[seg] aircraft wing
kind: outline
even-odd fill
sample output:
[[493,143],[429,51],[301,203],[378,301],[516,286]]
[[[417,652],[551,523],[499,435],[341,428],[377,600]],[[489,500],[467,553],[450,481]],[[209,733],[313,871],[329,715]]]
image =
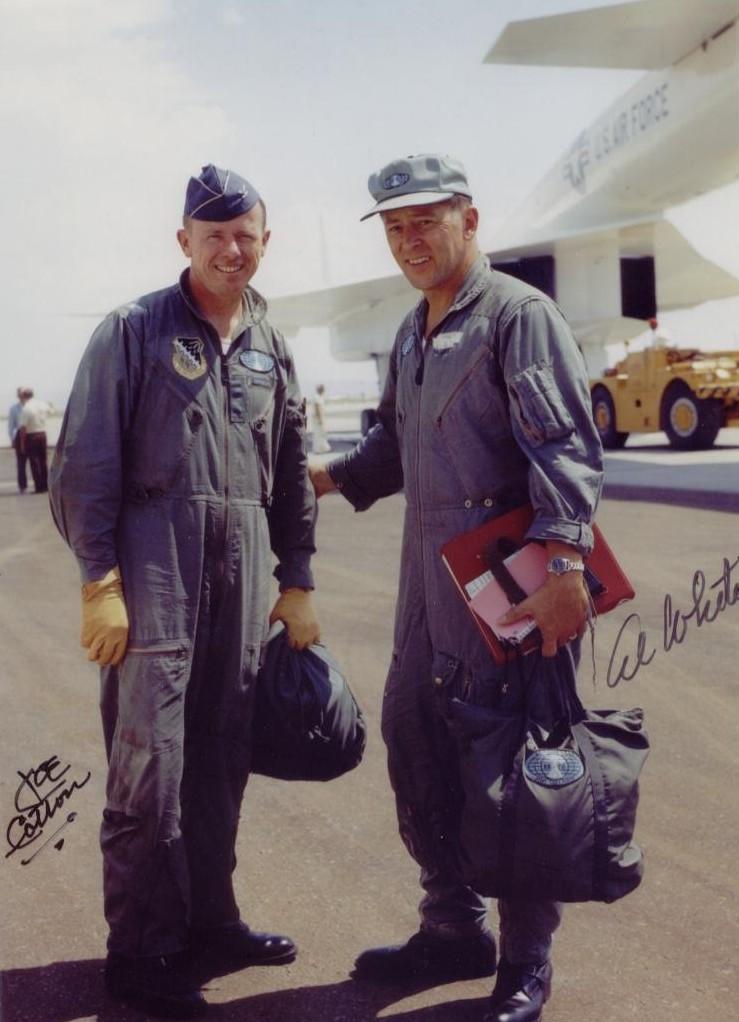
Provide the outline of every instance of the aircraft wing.
[[[597,323],[608,324],[609,342],[640,333],[650,312],[637,316],[624,300],[623,279],[631,261],[649,261],[656,275],[654,290],[659,308],[666,311],[739,294],[739,279],[704,257],[675,226],[663,217],[609,224],[589,231],[566,231],[544,240],[486,252],[494,266],[546,288],[547,272],[540,276],[540,268],[549,264],[548,278],[557,284],[557,299],[578,335],[591,335]],[[332,351],[337,358],[357,358],[388,351],[403,313],[411,308],[419,296],[399,274],[333,288],[269,299],[270,318],[278,328],[291,335],[303,327],[332,327]]]
[[643,69],[659,69],[672,65],[705,41],[710,40],[739,16],[739,1],[730,0],[635,0],[609,6],[512,22],[507,25],[485,58],[487,63]]
[[328,326],[362,309],[369,310],[380,303],[399,296],[407,296],[409,307],[413,302],[413,290],[400,273],[310,292],[269,299],[270,320],[284,333],[294,334],[301,328]]

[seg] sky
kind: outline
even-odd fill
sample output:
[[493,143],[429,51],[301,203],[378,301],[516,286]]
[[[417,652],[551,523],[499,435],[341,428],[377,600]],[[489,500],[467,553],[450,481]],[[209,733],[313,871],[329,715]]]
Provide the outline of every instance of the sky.
[[[61,408],[95,321],[124,301],[172,283],[185,265],[175,240],[187,178],[209,162],[233,168],[255,184],[267,202],[273,239],[253,284],[268,298],[394,272],[378,223],[358,223],[368,206],[367,175],[399,154],[445,150],[463,159],[483,220],[480,240],[492,247],[496,228],[516,208],[582,129],[640,76],[640,72],[483,65],[484,55],[509,20],[603,4],[547,0],[334,0],[0,0],[0,135],[3,145],[0,216],[7,235],[0,251],[2,306],[0,410],[12,403],[16,386],[26,384]],[[371,392],[376,378],[372,364],[331,361],[325,331],[300,333],[292,344],[305,392],[321,379],[331,394]],[[736,188],[677,212],[688,223],[706,224],[708,255],[736,251],[735,234],[722,214],[729,196],[739,216]],[[711,332],[739,348],[739,301],[733,300],[687,321],[695,334]]]

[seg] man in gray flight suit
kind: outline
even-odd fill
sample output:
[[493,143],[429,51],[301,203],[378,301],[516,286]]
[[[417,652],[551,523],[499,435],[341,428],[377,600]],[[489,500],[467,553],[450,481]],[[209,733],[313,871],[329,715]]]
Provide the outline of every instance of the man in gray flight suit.
[[[317,496],[338,488],[357,510],[365,510],[378,498],[405,489],[406,507],[393,654],[385,691],[382,722],[402,839],[421,867],[421,928],[405,945],[371,949],[358,957],[354,975],[369,980],[485,976],[495,971],[495,943],[486,923],[487,901],[460,880],[456,868],[460,795],[457,752],[444,720],[443,699],[453,694],[483,705],[516,707],[521,691],[507,672],[494,664],[438,553],[447,540],[530,500],[536,513],[528,537],[545,543],[551,572],[545,585],[506,616],[509,622],[531,614],[543,635],[542,651],[521,660],[522,681],[537,677],[539,692],[559,671],[574,676],[581,634],[587,621],[588,601],[582,578],[582,558],[592,547],[591,521],[601,486],[601,448],[592,420],[585,366],[569,329],[554,303],[536,289],[492,269],[475,242],[478,217],[462,165],[448,157],[426,155],[393,161],[368,180],[376,204],[366,216],[381,215],[390,250],[409,282],[423,293],[423,300],[407,315],[397,334],[375,426],[351,453],[311,472]],[[500,900],[500,960],[488,1016],[490,1022],[538,1022],[551,985],[550,947],[562,911],[556,902]]]
[[[105,911],[110,930],[105,976],[109,992],[154,1014],[189,1018],[206,1010],[195,971],[226,971],[252,963],[290,961],[297,951],[289,938],[256,932],[241,922],[232,884],[239,810],[249,768],[254,686],[269,621],[283,619],[292,646],[302,648],[319,638],[311,602],[315,499],[307,474],[304,409],[289,348],[266,319],[266,303],[249,285],[269,241],[264,204],[254,187],[236,174],[209,165],[188,183],[180,247],[190,263],[177,284],[116,309],[95,331],[77,373],[51,472],[52,509],[58,528],[77,557],[82,575],[82,644],[102,667],[102,713],[109,771],[101,839],[104,861]],[[271,551],[276,555],[280,597],[269,615]]]

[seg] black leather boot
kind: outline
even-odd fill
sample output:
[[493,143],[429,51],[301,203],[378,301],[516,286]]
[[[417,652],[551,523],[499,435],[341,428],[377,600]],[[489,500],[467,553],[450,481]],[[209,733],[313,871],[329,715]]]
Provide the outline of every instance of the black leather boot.
[[512,964],[501,958],[499,963],[496,984],[490,999],[490,1009],[484,1017],[483,1022],[541,1022],[543,1006],[550,996],[551,991],[552,971],[551,962],[524,964]]
[[420,931],[412,936],[405,944],[367,949],[357,958],[352,976],[357,979],[383,982],[433,979],[448,981],[492,975],[495,971],[496,952],[494,938],[489,934],[480,934],[470,938],[454,939],[442,939]]
[[233,971],[252,965],[277,965],[290,963],[296,958],[297,949],[293,941],[285,936],[252,930],[242,921],[227,926],[192,930],[190,937],[190,950],[195,968],[205,964],[213,973]]

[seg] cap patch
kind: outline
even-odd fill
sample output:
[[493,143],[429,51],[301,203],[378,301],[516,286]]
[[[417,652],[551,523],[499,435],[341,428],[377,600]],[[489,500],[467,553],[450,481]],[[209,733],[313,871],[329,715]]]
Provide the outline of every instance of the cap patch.
[[176,337],[172,343],[173,347],[172,364],[176,372],[181,376],[189,380],[194,380],[204,375],[208,368],[207,362],[204,356],[204,341],[198,338]]
[[271,355],[257,350],[249,349],[251,350],[242,351],[239,357],[240,362],[248,369],[262,373],[273,372],[275,365],[275,358]]
[[384,179],[383,184],[384,188],[388,190],[399,187],[407,183],[410,179],[410,175],[406,173],[395,173],[390,175]]

